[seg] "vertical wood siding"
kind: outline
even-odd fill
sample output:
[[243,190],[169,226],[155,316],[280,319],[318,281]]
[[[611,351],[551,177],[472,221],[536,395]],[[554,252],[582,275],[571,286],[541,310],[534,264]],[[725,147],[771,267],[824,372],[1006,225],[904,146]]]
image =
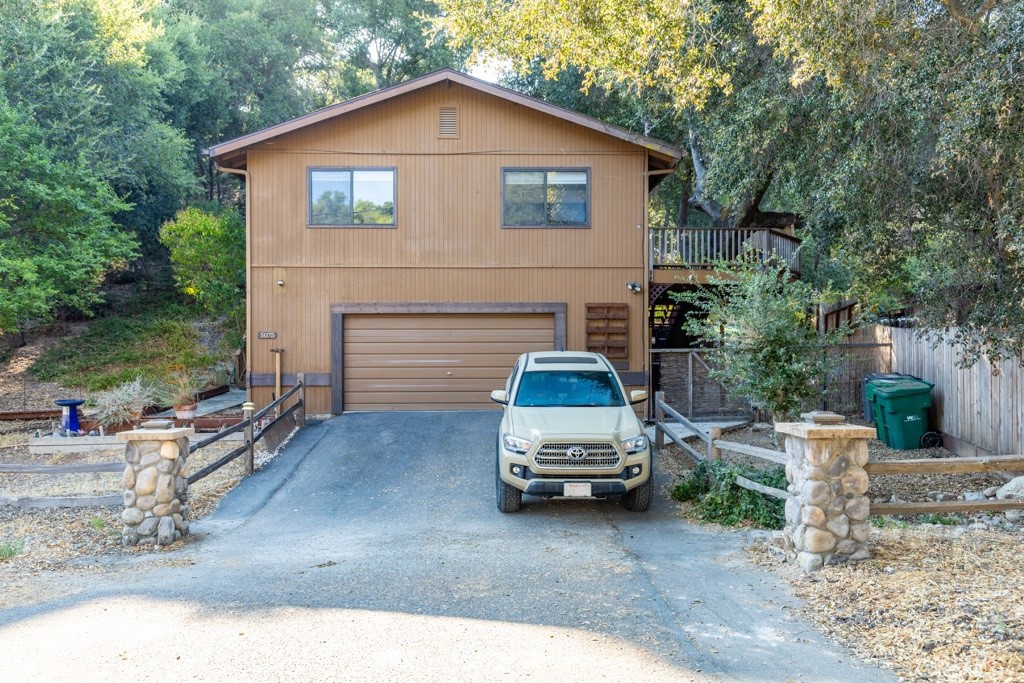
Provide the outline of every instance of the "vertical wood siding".
[[[555,301],[567,303],[567,348],[585,349],[585,304],[617,301],[629,305],[629,371],[644,371],[645,297],[626,290],[626,281],[645,282],[646,231],[645,224],[646,153],[641,148],[455,84],[440,84],[265,143],[248,152],[252,216],[252,373],[273,372],[272,348],[283,348],[286,372],[330,372],[330,304],[349,302],[510,302]],[[591,228],[501,228],[501,169],[507,167],[584,167],[590,169]],[[307,229],[307,168],[372,166],[396,168],[396,227]],[[438,112],[440,106],[458,106],[460,138],[438,139]],[[312,387],[307,393],[311,412],[329,413],[329,389]],[[277,340],[261,341],[255,337],[261,329],[278,332]],[[254,389],[254,398],[259,404],[269,398],[269,389]]]

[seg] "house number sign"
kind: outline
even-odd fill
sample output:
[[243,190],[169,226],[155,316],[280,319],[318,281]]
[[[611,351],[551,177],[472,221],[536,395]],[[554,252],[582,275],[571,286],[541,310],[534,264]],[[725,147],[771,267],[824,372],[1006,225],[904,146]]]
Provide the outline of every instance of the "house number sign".
[[277,338],[277,331],[258,331],[258,339],[263,340],[271,340]]

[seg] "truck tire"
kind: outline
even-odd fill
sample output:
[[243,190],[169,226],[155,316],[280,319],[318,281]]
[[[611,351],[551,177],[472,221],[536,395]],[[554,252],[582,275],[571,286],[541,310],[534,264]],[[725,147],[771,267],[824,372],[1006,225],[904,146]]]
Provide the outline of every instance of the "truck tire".
[[499,462],[496,457],[496,502],[498,510],[503,513],[513,513],[520,510],[522,498],[522,492],[518,489],[502,481],[499,470]]
[[633,512],[643,512],[649,509],[652,497],[652,484],[653,476],[650,476],[646,482],[624,494],[621,501],[624,508]]

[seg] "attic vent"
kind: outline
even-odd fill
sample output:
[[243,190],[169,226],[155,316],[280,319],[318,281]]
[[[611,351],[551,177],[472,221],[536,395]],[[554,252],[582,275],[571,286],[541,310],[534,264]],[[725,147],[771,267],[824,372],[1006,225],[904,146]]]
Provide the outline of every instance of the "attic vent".
[[439,108],[439,132],[438,137],[443,138],[459,138],[459,125],[458,108],[454,106],[443,106]]

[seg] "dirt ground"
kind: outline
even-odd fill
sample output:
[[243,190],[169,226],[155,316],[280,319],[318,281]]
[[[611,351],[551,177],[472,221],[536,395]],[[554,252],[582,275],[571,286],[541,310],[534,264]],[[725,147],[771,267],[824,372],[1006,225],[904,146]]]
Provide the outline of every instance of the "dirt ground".
[[[874,558],[863,562],[829,567],[809,576],[785,562],[781,531],[748,549],[751,560],[786,579],[806,604],[802,613],[831,637],[852,649],[857,655],[894,671],[902,681],[917,683],[1024,683],[1024,564],[1021,560],[1024,524],[1007,520],[1004,514],[976,513],[972,514],[872,519],[873,530],[869,545]],[[971,475],[887,476],[873,478],[868,495],[874,500],[924,501],[941,494],[950,498],[1004,484],[1007,478],[998,474]],[[679,447],[669,446],[659,455],[659,465],[669,481],[688,475],[694,462]],[[951,457],[944,449],[893,451],[874,439],[868,444],[871,460]],[[747,428],[727,432],[725,439],[775,449],[770,431]],[[751,467],[764,468],[766,462],[725,452],[722,457]],[[690,503],[679,503],[680,515],[693,519]],[[699,450],[704,442],[690,441]]]

